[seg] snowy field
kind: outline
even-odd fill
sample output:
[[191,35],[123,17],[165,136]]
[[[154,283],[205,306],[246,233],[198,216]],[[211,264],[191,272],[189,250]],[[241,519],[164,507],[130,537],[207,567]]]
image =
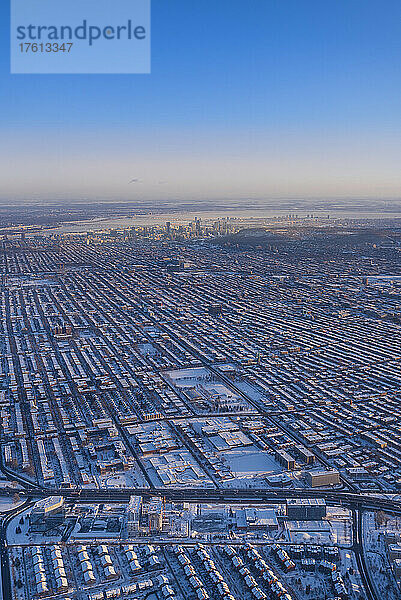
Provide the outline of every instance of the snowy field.
[[233,473],[238,477],[253,476],[257,474],[277,472],[281,472],[282,468],[280,464],[274,460],[274,458],[266,452],[260,451],[254,445],[243,449],[225,451],[221,456],[222,460],[227,463]]
[[131,469],[123,473],[118,473],[110,475],[104,476],[98,476],[99,485],[100,487],[115,488],[138,487],[148,487],[148,484],[143,474],[138,467],[137,469]]
[[179,388],[186,388],[193,387],[205,381],[212,376],[206,368],[200,367],[199,368],[195,368],[175,370],[166,372],[165,375],[168,376],[175,386]]

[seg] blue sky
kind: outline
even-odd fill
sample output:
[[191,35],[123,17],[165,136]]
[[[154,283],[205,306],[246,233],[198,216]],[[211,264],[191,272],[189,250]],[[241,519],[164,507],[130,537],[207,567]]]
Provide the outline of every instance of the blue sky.
[[[0,18],[2,28],[0,62],[1,82],[0,105],[1,132],[0,153],[1,198],[106,198],[110,199],[171,198],[231,198],[295,196],[400,196],[401,186],[401,2],[392,0],[255,0],[247,3],[236,0],[152,0],[152,74],[146,75],[9,75],[8,8],[2,3]],[[127,184],[133,178],[140,179],[136,184]]]

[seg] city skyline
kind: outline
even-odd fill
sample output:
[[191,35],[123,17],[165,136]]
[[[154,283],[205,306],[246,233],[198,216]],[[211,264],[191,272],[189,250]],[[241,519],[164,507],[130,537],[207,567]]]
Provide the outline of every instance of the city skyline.
[[401,2],[391,0],[254,0],[248,4],[235,0],[152,0],[152,21],[147,0],[11,0],[12,18],[5,2],[0,9],[0,600],[401,600]]

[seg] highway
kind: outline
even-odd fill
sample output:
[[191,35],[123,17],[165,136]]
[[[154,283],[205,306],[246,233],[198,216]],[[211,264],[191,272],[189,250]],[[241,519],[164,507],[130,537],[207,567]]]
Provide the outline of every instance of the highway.
[[[399,496],[362,494],[342,490],[292,489],[234,488],[236,489],[174,488],[144,488],[100,489],[84,489],[46,488],[21,479],[20,483],[28,487],[24,490],[19,490],[20,495],[28,495],[24,504],[10,511],[0,524],[0,554],[2,577],[3,598],[11,598],[10,572],[6,538],[7,528],[12,518],[32,504],[33,497],[39,498],[54,495],[62,495],[67,502],[98,503],[127,503],[132,495],[147,497],[162,497],[169,501],[196,503],[241,504],[257,503],[264,504],[284,503],[287,498],[324,498],[328,505],[340,505],[351,509],[353,517],[353,547],[367,600],[379,600],[366,563],[363,544],[362,517],[364,510],[382,510],[389,513],[401,515],[401,501]],[[11,487],[1,490],[1,494],[12,495],[17,491]],[[10,477],[11,472],[0,462],[0,469]]]
[[375,587],[371,579],[370,573],[366,563],[363,541],[363,514],[361,510],[353,511],[353,547],[355,554],[358,567],[368,600],[378,600]]
[[[264,504],[284,503],[288,498],[324,498],[328,505],[340,505],[352,509],[354,538],[353,545],[358,567],[368,600],[378,600],[365,560],[363,544],[362,517],[364,510],[381,510],[395,514],[401,514],[401,501],[385,494],[377,495],[357,493],[349,481],[343,481],[350,489],[288,489],[236,488],[229,489],[217,488],[217,481],[214,488],[160,488],[148,487],[144,488],[100,489],[80,489],[52,488],[36,485],[24,477],[14,475],[4,464],[0,457],[0,468],[7,476],[12,478],[28,489],[24,492],[30,496],[43,497],[51,495],[62,495],[66,501],[89,503],[127,503],[131,496],[154,497],[162,497],[169,501],[194,503],[243,504],[255,503]],[[261,414],[268,416],[280,427],[279,421],[273,417],[280,416],[281,411],[266,411],[241,390],[228,378],[200,355],[198,359],[227,385]],[[3,579],[3,598],[10,598],[10,577],[5,537],[7,525],[13,516],[9,516],[2,522],[0,534],[0,550]],[[174,333],[165,325],[151,318],[160,328],[166,330],[174,339]],[[185,347],[185,342],[179,341]],[[15,493],[14,489],[8,493]]]
[[[346,506],[352,510],[353,524],[353,547],[362,581],[365,589],[367,600],[379,600],[366,563],[363,542],[363,523],[362,518],[364,510],[385,510],[394,514],[401,514],[401,502],[385,496],[362,495],[349,492],[330,490],[279,490],[275,491],[259,489],[252,490],[248,489],[222,490],[210,489],[156,489],[143,488],[125,489],[91,489],[71,490],[52,488],[45,490],[38,487],[35,491],[29,490],[24,491],[29,496],[23,504],[10,511],[1,523],[0,532],[0,553],[2,577],[3,598],[11,598],[11,589],[9,563],[7,550],[6,533],[9,524],[13,517],[32,505],[32,496],[42,497],[53,495],[61,495],[68,501],[77,501],[86,503],[115,502],[127,502],[132,494],[147,497],[160,496],[172,501],[227,503],[231,502],[240,503],[274,503],[283,502],[288,498],[325,498],[328,504]],[[16,491],[9,489],[8,493]]]
[[0,526],[0,554],[1,568],[2,590],[2,599],[7,600],[12,599],[9,558],[7,548],[7,541],[6,539],[7,529],[10,522],[14,517],[28,508],[32,503],[31,498],[27,498],[24,503],[7,512],[6,516],[2,520]]
[[[18,490],[20,494],[28,494],[39,498],[51,495],[62,495],[66,500],[86,502],[116,502],[128,502],[131,496],[141,496],[145,498],[160,497],[172,502],[209,503],[227,504],[232,503],[259,503],[266,504],[283,503],[289,498],[320,498],[325,499],[328,505],[337,505],[364,510],[382,510],[392,514],[401,514],[401,500],[399,496],[380,494],[363,494],[340,490],[316,489],[277,489],[251,488],[228,488],[224,489],[204,488],[99,488],[90,489],[37,487],[33,488],[32,483],[28,490]],[[18,491],[9,487],[5,492],[11,494]]]

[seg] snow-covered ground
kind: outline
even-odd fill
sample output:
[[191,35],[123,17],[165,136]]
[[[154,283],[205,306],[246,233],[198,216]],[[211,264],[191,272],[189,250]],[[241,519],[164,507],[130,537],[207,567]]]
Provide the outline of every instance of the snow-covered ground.
[[233,450],[225,451],[221,458],[229,465],[230,469],[237,477],[249,475],[253,476],[256,474],[264,473],[269,474],[273,472],[282,472],[282,467],[269,453],[258,450],[254,445],[249,447]]
[[26,500],[20,500],[16,502],[12,497],[8,498],[9,497],[1,497],[0,500],[0,513],[5,513],[21,505]]
[[398,531],[401,527],[401,520],[398,518],[390,518],[379,527],[377,520],[373,512],[363,514],[363,530],[365,551],[367,564],[372,576],[372,580],[376,590],[377,597],[389,600],[399,600],[401,596],[401,591],[396,582],[390,565],[388,559],[384,539],[384,533],[387,531]]

